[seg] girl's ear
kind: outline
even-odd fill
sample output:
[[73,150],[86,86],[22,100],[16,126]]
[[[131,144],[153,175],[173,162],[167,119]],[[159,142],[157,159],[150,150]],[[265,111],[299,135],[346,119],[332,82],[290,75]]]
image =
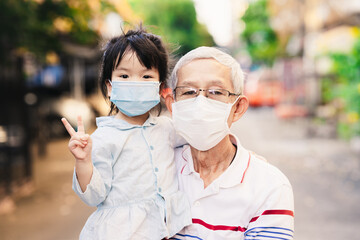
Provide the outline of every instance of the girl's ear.
[[108,92],[107,93],[109,97],[111,96],[112,86],[111,81],[110,80],[106,80],[106,84],[105,82],[107,89]]

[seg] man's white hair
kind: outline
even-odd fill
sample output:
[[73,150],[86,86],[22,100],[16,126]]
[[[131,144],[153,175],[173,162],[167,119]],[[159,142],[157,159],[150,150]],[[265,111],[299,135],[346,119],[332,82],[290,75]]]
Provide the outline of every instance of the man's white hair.
[[171,76],[168,80],[168,85],[171,89],[175,89],[178,81],[177,73],[179,69],[180,69],[185,65],[196,59],[207,59],[211,58],[214,59],[221,64],[230,68],[231,70],[232,81],[235,94],[243,94],[244,74],[239,64],[233,57],[226,53],[216,48],[212,47],[207,47],[203,46],[195,49],[189,52],[179,59],[172,72]]

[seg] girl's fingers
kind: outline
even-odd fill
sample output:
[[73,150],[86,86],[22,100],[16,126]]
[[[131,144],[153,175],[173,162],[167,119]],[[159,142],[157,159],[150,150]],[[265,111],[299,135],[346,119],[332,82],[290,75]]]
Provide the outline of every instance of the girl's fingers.
[[88,141],[90,137],[90,135],[86,134],[84,135],[79,138],[83,141]]
[[61,120],[64,126],[71,137],[73,137],[76,133],[76,132],[72,127],[68,121],[67,122],[66,118],[62,118]]
[[70,138],[70,142],[71,140],[75,140],[80,141],[84,143],[85,142],[89,142],[87,141],[91,140],[90,135],[86,134],[80,134],[78,133],[74,135]]
[[81,143],[86,145],[88,142],[88,137],[87,139],[85,135],[75,134],[75,135],[71,137],[69,142],[73,141],[80,142],[81,142]]
[[70,149],[72,149],[79,146],[83,148],[88,144],[77,140],[72,140],[68,143],[70,144],[68,145]]
[[77,118],[78,132],[81,133],[85,133],[85,131],[83,121],[81,116],[79,115]]

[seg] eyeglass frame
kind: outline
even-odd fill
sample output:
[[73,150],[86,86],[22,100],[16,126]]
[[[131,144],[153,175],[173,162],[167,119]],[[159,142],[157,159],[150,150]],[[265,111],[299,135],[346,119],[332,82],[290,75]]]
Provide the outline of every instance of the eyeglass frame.
[[182,86],[178,86],[180,87],[176,87],[173,91],[174,98],[176,99],[176,89],[181,88],[188,88],[196,90],[197,93],[195,97],[192,98],[194,98],[199,96],[201,91],[205,92],[205,95],[208,99],[209,90],[219,90],[227,92],[229,94],[225,97],[229,98],[231,96],[239,96],[243,94],[239,94],[233,93],[225,89],[217,88],[211,88],[205,89],[192,87]]

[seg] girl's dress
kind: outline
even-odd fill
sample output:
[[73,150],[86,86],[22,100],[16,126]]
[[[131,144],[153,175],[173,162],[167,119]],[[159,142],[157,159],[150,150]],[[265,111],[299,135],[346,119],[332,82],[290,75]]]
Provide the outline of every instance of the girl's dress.
[[74,171],[73,182],[73,188],[77,195],[87,204],[91,206],[97,206],[97,210],[89,217],[80,235],[80,239],[88,240],[95,239],[104,239],[108,240],[117,239],[152,239],[156,240],[175,235],[185,226],[191,224],[191,216],[189,203],[183,192],[179,192],[174,160],[174,151],[175,133],[170,119],[164,116],[158,117],[150,116],[142,126],[132,125],[123,120],[112,117],[101,117],[96,119],[98,128],[92,135],[93,146],[92,159],[94,165],[92,178],[86,190],[82,192]]

